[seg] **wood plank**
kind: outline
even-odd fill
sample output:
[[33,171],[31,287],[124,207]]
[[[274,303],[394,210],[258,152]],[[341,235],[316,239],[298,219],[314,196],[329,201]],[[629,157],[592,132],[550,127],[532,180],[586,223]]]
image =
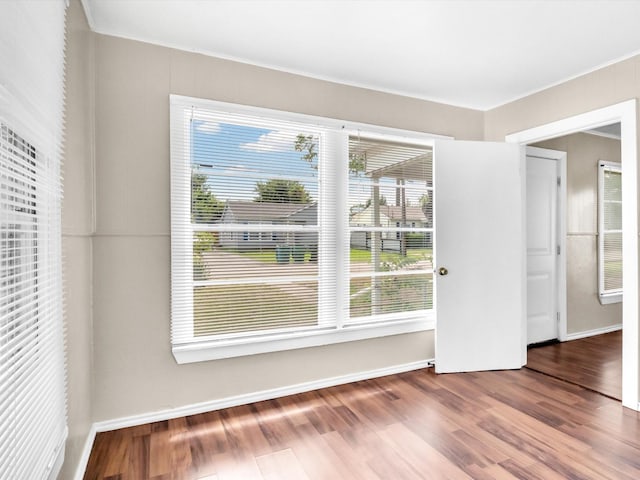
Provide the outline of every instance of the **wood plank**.
[[527,368],[579,385],[620,401],[622,389],[622,330],[614,332],[556,344],[533,348],[528,351]]
[[623,408],[619,402],[579,386],[530,370],[435,375],[432,370],[424,369],[248,405],[146,425],[97,434],[84,479],[89,480],[197,480],[257,480],[289,478],[316,480],[331,478],[362,480],[447,478],[556,480],[565,478],[626,480],[640,478],[640,414]]
[[458,479],[463,480],[467,480],[472,478],[448,459],[435,448],[414,433],[406,425],[400,424],[394,424],[384,429],[379,434],[387,444],[400,457],[414,470],[416,476],[420,476],[420,478],[438,480],[444,478],[454,480]]
[[297,458],[291,449],[286,449],[270,454],[261,456],[256,459],[264,480],[309,480],[309,479]]
[[213,456],[211,460],[216,469],[218,480],[263,480],[263,477],[257,464],[254,456],[245,456],[241,457],[229,452]]

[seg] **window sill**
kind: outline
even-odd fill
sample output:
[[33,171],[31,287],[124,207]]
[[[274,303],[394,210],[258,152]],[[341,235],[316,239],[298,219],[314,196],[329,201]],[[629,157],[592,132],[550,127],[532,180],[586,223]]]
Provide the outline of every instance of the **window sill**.
[[177,363],[182,364],[288,350],[320,346],[369,339],[387,336],[431,330],[435,329],[435,315],[432,311],[429,315],[392,323],[380,324],[357,325],[334,329],[320,330],[237,339],[216,341],[200,342],[173,346],[172,351]]
[[614,293],[610,294],[600,294],[599,296],[600,304],[605,305],[622,302],[623,298],[623,294],[621,293]]

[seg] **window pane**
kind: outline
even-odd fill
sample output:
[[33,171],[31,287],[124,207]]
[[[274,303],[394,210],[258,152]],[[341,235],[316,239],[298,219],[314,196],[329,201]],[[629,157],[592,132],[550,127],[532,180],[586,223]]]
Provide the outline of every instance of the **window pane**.
[[612,170],[607,170],[605,166],[604,177],[604,200],[606,201],[610,200],[617,201],[621,201],[622,198],[621,193],[621,172]]
[[[318,136],[310,133],[257,126],[244,117],[207,115],[201,114],[192,123],[192,215],[194,223],[256,223],[317,225],[317,208],[308,209],[316,204],[318,195]],[[239,123],[230,123],[234,119]]]
[[600,167],[600,176],[602,196],[599,200],[601,216],[599,223],[600,289],[600,294],[610,294],[622,292],[622,219],[621,174],[619,165],[603,163]]
[[351,137],[349,143],[349,191],[350,225],[357,227],[380,227],[401,226],[432,227],[432,157],[430,148],[410,146],[355,138]]
[[604,240],[603,256],[604,264],[604,285],[605,291],[616,290],[622,288],[622,233],[604,233]]
[[432,292],[433,220],[432,156],[431,148],[350,137],[349,142],[349,195],[350,255],[350,317],[356,321],[380,315],[431,309],[433,304]]
[[254,278],[267,278],[299,276],[316,276],[318,272],[318,233],[309,232],[253,232],[196,232],[194,244],[194,280],[228,280]]
[[286,282],[284,283],[256,283],[207,286],[194,288],[194,336],[200,336],[261,331],[269,329],[316,326],[317,322],[317,282]]
[[350,308],[351,318],[366,317],[378,315],[431,309],[433,305],[433,276],[430,272],[422,275],[392,275],[372,278],[366,277],[352,278],[350,284]]
[[605,201],[603,206],[604,208],[604,227],[606,231],[611,230],[622,230],[622,202]]
[[194,331],[196,336],[226,334],[317,325],[318,229],[318,135],[298,130],[288,124],[275,125],[267,120],[238,114],[197,112],[191,120],[191,219],[194,224],[206,224],[208,229],[195,232],[193,238],[193,279],[202,283],[194,288]]
[[428,186],[432,186],[432,152],[431,147],[401,144],[401,143],[367,139],[353,136],[349,138],[349,174],[352,179],[373,178],[380,178],[385,177],[395,179],[415,180],[425,182]]
[[351,181],[349,194],[350,198],[350,226],[355,227],[432,227],[432,193],[425,184],[415,181],[407,181],[403,183],[397,183],[384,178],[374,182]]
[[351,232],[350,249],[350,269],[352,274],[357,274],[365,272],[378,272],[432,270],[433,249],[432,244],[432,232],[401,232],[396,230],[388,232],[372,232],[357,230]]

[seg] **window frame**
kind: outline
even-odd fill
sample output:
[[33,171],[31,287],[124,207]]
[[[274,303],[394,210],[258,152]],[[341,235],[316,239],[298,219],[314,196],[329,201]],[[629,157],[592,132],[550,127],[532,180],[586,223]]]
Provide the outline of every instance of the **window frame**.
[[[604,176],[607,171],[620,173],[622,176],[622,168],[621,163],[603,160],[599,160],[598,165],[598,240],[597,246],[598,250],[598,297],[601,304],[606,305],[615,303],[619,303],[623,301],[623,289],[609,290],[605,290],[604,248],[605,232],[610,232],[605,230],[605,213]],[[622,235],[622,228],[620,232]]]
[[[330,137],[329,148],[346,160],[349,135],[361,135],[371,139],[433,147],[435,139],[452,139],[446,136],[343,121],[329,118],[175,95],[170,96],[171,221],[172,296],[178,294],[186,295],[193,284],[193,279],[177,282],[173,272],[189,270],[192,265],[192,245],[186,239],[192,232],[189,202],[177,202],[172,192],[189,187],[191,167],[188,148],[190,136],[187,111],[198,108],[248,115],[259,116],[276,121],[287,121],[308,125],[309,128],[322,130],[322,138]],[[344,311],[345,300],[339,293],[333,309],[338,318],[329,326],[322,326],[322,317],[313,329],[295,331],[259,333],[230,338],[196,340],[191,332],[191,341],[174,341],[176,311],[172,301],[172,352],[178,364],[187,363],[325,345],[430,330],[435,328],[436,303],[434,298],[433,307],[427,315],[413,316],[404,312],[399,320],[397,315],[389,315],[395,321],[344,325],[339,313]],[[335,250],[336,272],[349,272],[349,256],[348,249],[350,229],[347,212],[343,218],[335,217],[331,226],[322,225],[320,232],[330,229],[342,247]],[[335,167],[330,170],[339,205],[348,206],[348,169]],[[349,273],[335,277],[337,291],[348,291]],[[193,313],[193,302],[189,305]]]

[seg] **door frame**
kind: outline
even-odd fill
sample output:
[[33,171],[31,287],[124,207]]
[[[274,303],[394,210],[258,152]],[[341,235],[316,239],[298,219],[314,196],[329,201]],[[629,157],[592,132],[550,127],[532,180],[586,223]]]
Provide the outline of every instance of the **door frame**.
[[566,219],[567,177],[567,153],[560,151],[543,148],[527,146],[526,151],[527,162],[529,161],[528,157],[544,159],[548,159],[556,161],[556,172],[561,181],[558,190],[556,208],[557,222],[556,229],[556,243],[560,249],[560,253],[556,257],[556,308],[559,315],[559,320],[557,326],[557,338],[561,341],[567,341],[567,281],[566,277],[567,273],[566,242],[567,231],[565,217]]
[[622,178],[623,216],[622,220],[623,232],[623,279],[624,297],[623,305],[622,386],[622,405],[634,410],[640,410],[639,399],[639,354],[638,289],[639,281],[638,258],[638,177],[636,99],[631,99],[623,102],[511,134],[505,137],[505,141],[525,145],[619,122],[621,123],[621,161],[624,174]]

